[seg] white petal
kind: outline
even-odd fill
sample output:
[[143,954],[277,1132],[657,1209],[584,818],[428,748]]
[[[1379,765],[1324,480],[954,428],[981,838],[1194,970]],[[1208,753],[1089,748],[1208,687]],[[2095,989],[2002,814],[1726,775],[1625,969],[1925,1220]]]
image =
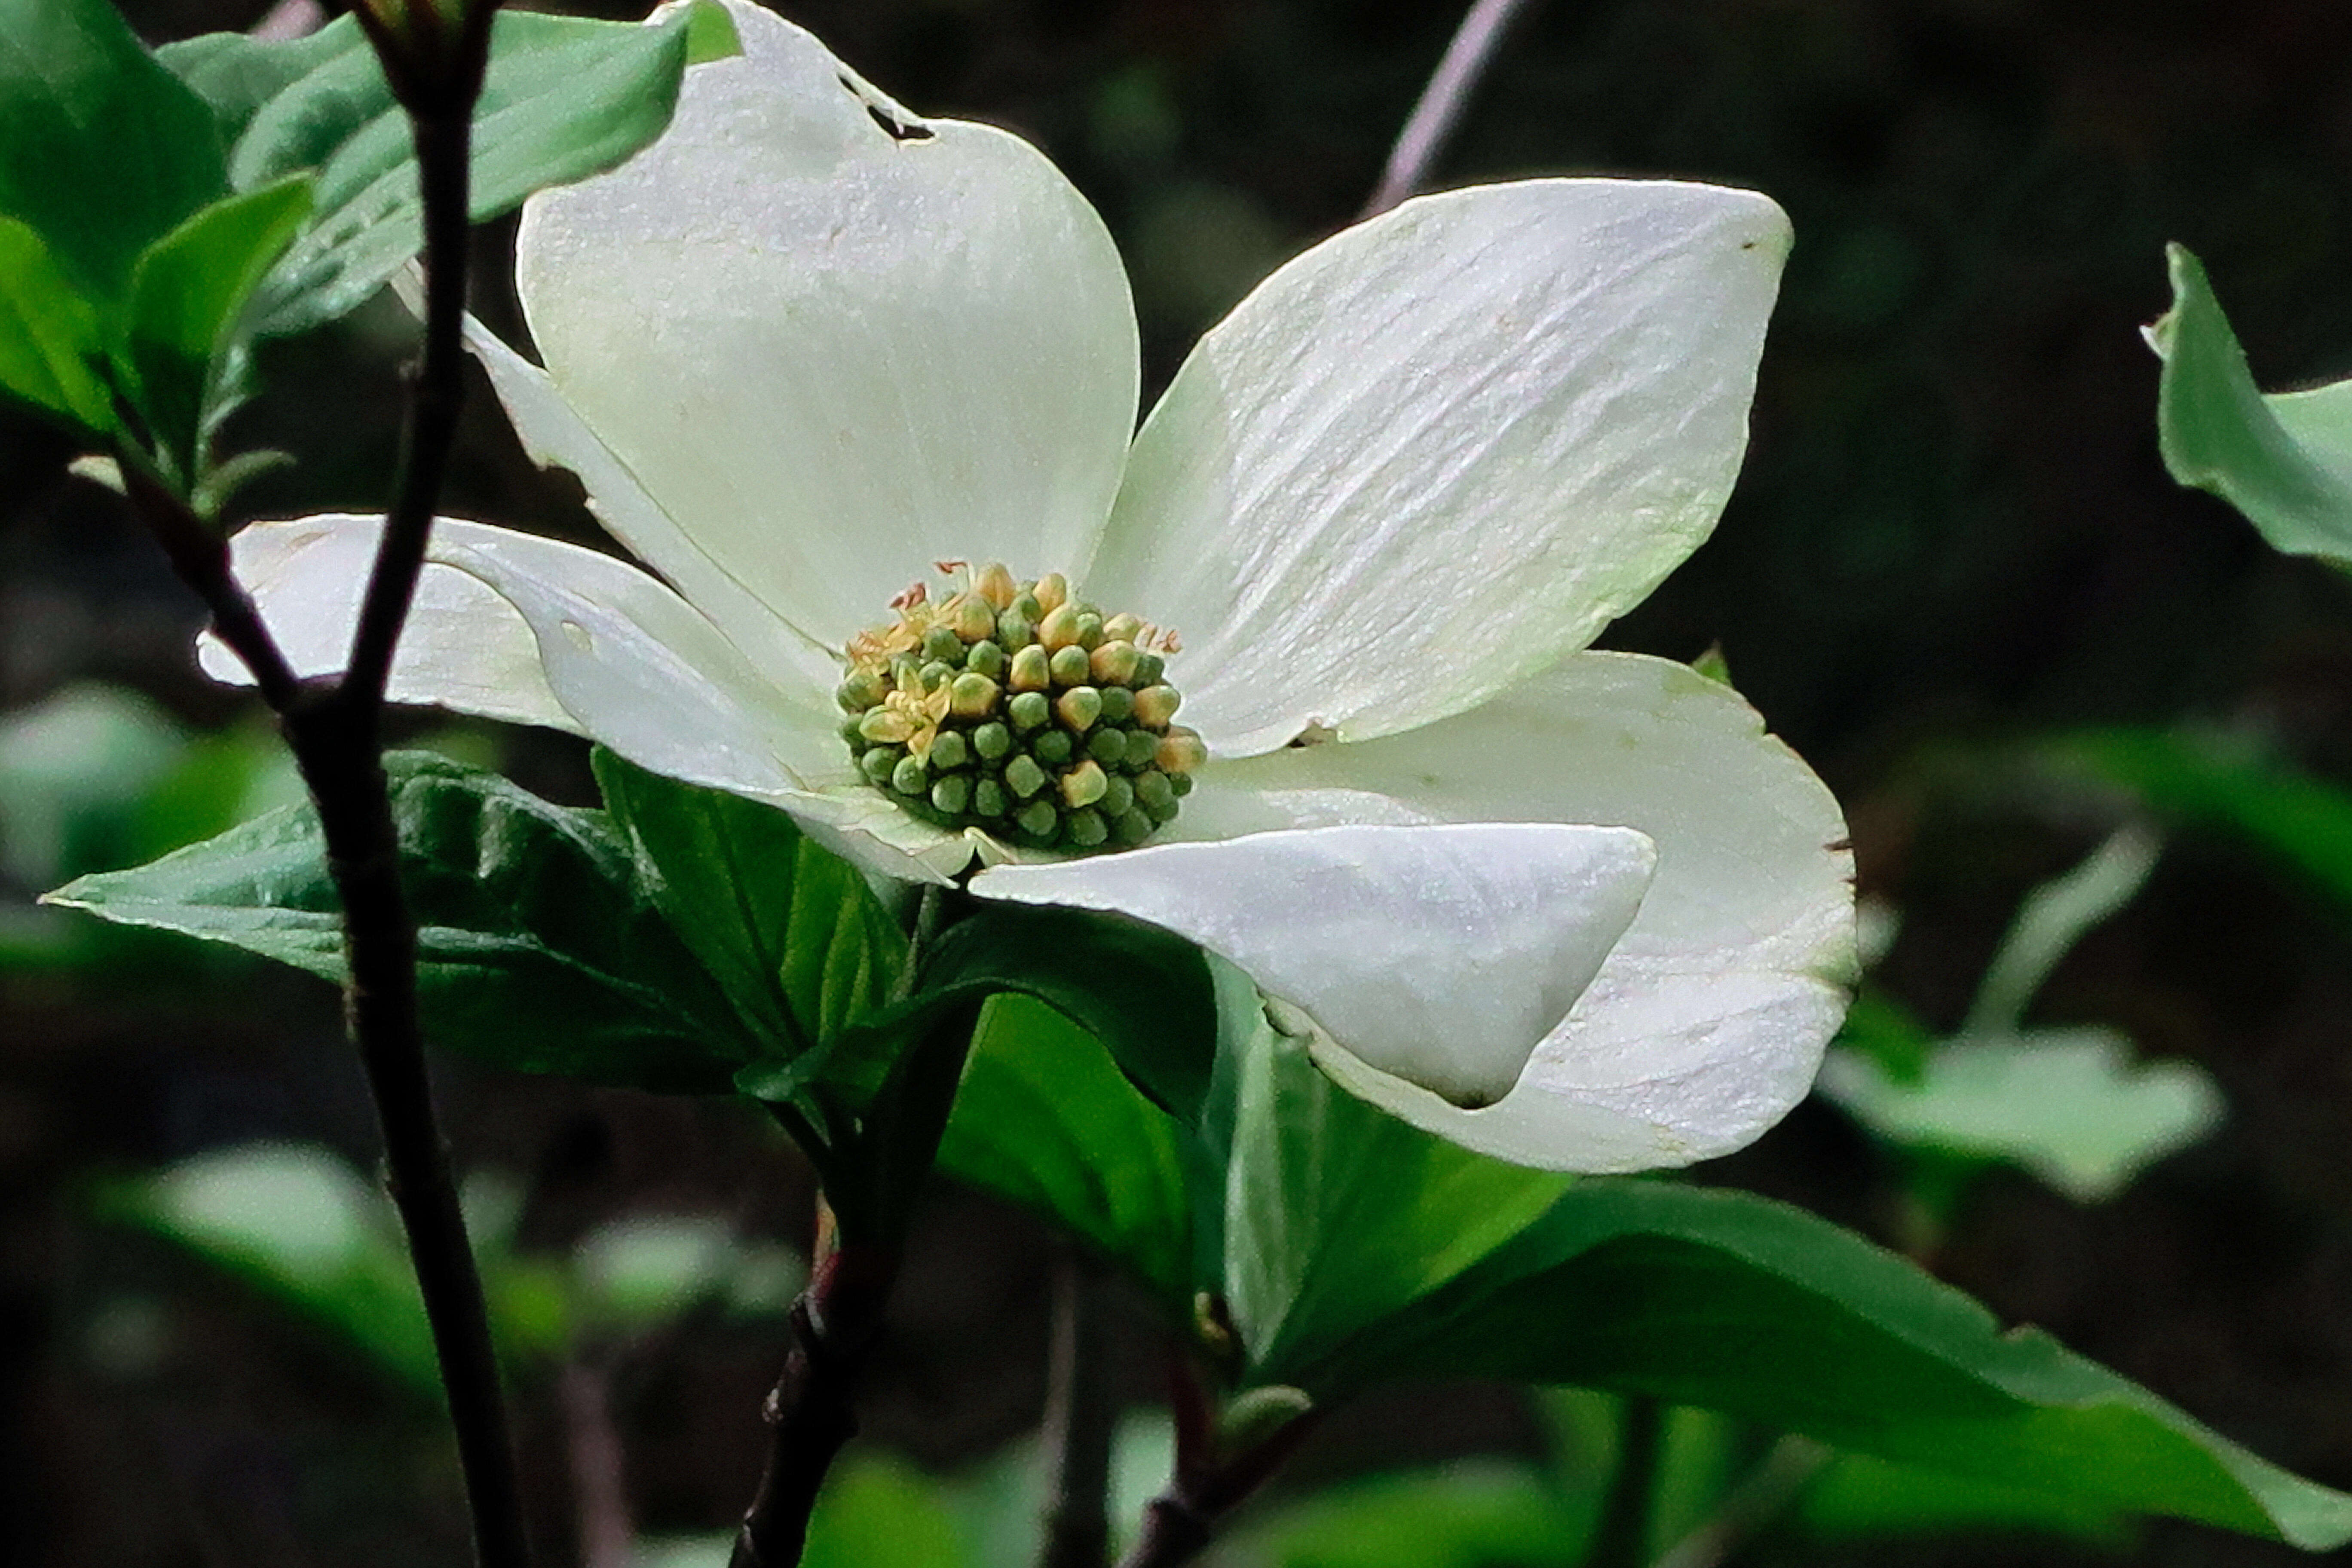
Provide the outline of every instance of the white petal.
[[1438,1102],[1489,1103],[1508,1092],[1533,1048],[1567,1014],[1635,915],[1654,868],[1653,847],[1642,833],[1606,827],[1469,825],[1411,827],[1354,826],[1258,834],[1223,843],[1176,844],[1049,865],[992,868],[974,878],[971,890],[984,897],[1123,912],[1173,931],[1240,965],[1268,994],[1296,1006],[1363,1060],[1419,1084]]
[[1090,553],[1115,490],[1135,414],[1138,362],[1132,307],[1115,248],[1097,216],[1041,153],[1008,132],[964,121],[919,121],[855,77],[807,34],[754,5],[730,0],[745,55],[690,69],[673,125],[659,141],[613,174],[533,197],[518,237],[517,280],[543,362],[564,398],[706,557],[813,640],[836,648],[860,627],[887,619],[887,600],[942,559],[1000,557],[1024,574],[1067,568]]
[[479,525],[463,531],[436,531],[429,558],[478,580],[513,608],[532,632],[548,688],[582,731],[646,769],[693,783],[771,800],[814,792],[848,773],[848,759],[823,710],[765,679],[706,617],[650,575],[615,558],[560,542]]
[[1084,584],[1091,598],[1177,629],[1187,650],[1173,667],[1192,724],[1226,756],[1281,746],[1312,723],[1353,740],[1395,732],[1459,710],[1578,648],[1639,600],[1709,532],[1743,456],[1757,361],[1790,237],[1785,215],[1765,196],[1696,184],[1582,180],[1488,185],[1412,201],[1321,244],[1277,271],[1200,342],[1139,437],[1109,533]]
[[[436,705],[466,714],[569,730],[577,728],[541,675],[535,637],[509,605],[471,576],[430,563],[422,572],[386,692],[394,702]],[[382,532],[381,518],[331,514],[249,525],[230,541],[232,569],[256,598],[267,624],[299,676],[339,674],[345,666],[360,604]],[[207,632],[199,641],[199,664],[213,679],[249,685],[251,678],[238,658]],[[441,518],[434,530],[442,538],[486,531],[479,525]]]
[[466,341],[486,372],[523,447],[535,462],[569,470],[582,482],[592,510],[610,533],[656,571],[713,622],[758,667],[781,681],[796,678],[815,692],[828,691],[837,679],[840,662],[822,647],[793,628],[709,557],[646,492],[638,481],[561,395],[544,371],[526,361],[470,317],[466,321]]
[[1347,819],[1578,822],[1633,826],[1655,841],[1658,869],[1640,911],[1566,1020],[1537,1050],[1517,1087],[1497,1105],[1467,1112],[1322,1042],[1318,1059],[1350,1089],[1452,1141],[1524,1163],[1601,1173],[1686,1163],[1743,1146],[1802,1098],[1842,1014],[1854,971],[1851,858],[1840,809],[1825,787],[1733,691],[1675,663],[1636,655],[1585,653],[1471,712],[1383,741],[1300,748],[1207,768],[1175,826],[1183,833],[1248,832]]

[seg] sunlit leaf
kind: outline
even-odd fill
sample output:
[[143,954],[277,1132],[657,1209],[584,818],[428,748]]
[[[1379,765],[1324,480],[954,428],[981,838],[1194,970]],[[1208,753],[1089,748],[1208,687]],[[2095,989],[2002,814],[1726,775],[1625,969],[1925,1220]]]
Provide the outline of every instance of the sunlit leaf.
[[[306,38],[278,41],[215,34],[167,47],[162,58],[208,100],[231,142],[229,177],[238,191],[253,191],[297,173],[312,174],[317,183],[317,219],[265,280],[258,310],[258,331],[283,334],[318,325],[357,307],[416,253],[422,242],[421,212],[407,123],[357,25],[346,16]],[[642,26],[520,12],[503,12],[495,22],[491,60],[475,121],[472,212],[478,221],[511,210],[534,191],[609,169],[654,139],[668,123],[690,48],[724,49],[727,40],[684,8],[658,26]]]
[[899,979],[907,946],[905,938],[856,868],[807,839],[782,810],[721,791],[679,783],[599,750],[593,764],[608,809],[634,854],[640,881],[674,930],[723,989],[771,1056],[787,1057],[830,1041],[881,1006]]
[[19,220],[0,216],[0,388],[96,439],[112,431],[116,418],[107,386],[92,367],[105,349],[97,311],[73,289],[36,229]]
[[0,0],[0,214],[20,219],[37,231],[73,284],[103,310],[121,300],[135,260],[150,244],[227,189],[221,138],[209,108],[140,44],[110,0]]
[[296,175],[207,205],[147,249],[134,267],[118,361],[121,383],[142,413],[148,434],[188,472],[201,456],[205,434],[240,397],[233,372],[238,329],[249,301],[268,268],[287,248],[310,211],[311,191],[307,176]]
[[[1249,1360],[1261,1370],[1312,1363],[1360,1331],[1444,1285],[1543,1215],[1574,1178],[1494,1161],[1414,1129],[1333,1085],[1309,1060],[1304,1042],[1281,1035],[1260,1011],[1253,1037],[1240,1046],[1225,1209],[1224,1293]],[[1297,1382],[1270,1369],[1262,1382]]]

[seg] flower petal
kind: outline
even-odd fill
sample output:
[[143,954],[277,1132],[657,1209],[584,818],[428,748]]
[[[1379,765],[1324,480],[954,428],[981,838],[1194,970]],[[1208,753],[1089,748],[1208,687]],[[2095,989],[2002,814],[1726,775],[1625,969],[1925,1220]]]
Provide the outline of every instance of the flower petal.
[[1223,843],[1177,844],[1050,865],[992,868],[973,879],[971,890],[985,897],[1124,912],[1178,933],[1244,968],[1267,993],[1297,1006],[1356,1055],[1444,1103],[1489,1103],[1508,1092],[1535,1045],[1559,1023],[1636,914],[1654,865],[1651,843],[1642,833],[1609,827],[1473,825],[1407,827],[1351,826],[1257,834]]
[[744,55],[689,69],[673,125],[656,143],[612,174],[533,197],[518,237],[517,285],[553,385],[706,557],[814,642],[838,648],[937,559],[1000,557],[1024,572],[1066,569],[1089,553],[1110,505],[1134,420],[1139,370],[1133,309],[1113,243],[1092,208],[1039,152],[1008,132],[968,122],[917,120],[849,72],[812,37],[758,6],[730,0]]
[[848,759],[823,710],[766,680],[706,617],[651,575],[607,554],[514,531],[475,525],[458,530],[436,529],[429,559],[477,579],[509,605],[533,633],[547,687],[580,731],[650,771],[742,795],[773,800],[813,792],[848,774]]
[[1188,650],[1176,667],[1192,724],[1228,757],[1277,748],[1313,725],[1355,740],[1399,731],[1460,710],[1576,649],[1639,600],[1709,532],[1743,456],[1757,361],[1790,237],[1786,216],[1763,195],[1699,184],[1546,179],[1418,198],[1321,244],[1276,271],[1199,343],[1139,437],[1109,531],[1084,582],[1090,597],[1177,628]]
[[1468,713],[1383,741],[1299,748],[1235,763],[1212,763],[1174,826],[1184,833],[1253,832],[1377,815],[1390,820],[1584,822],[1635,827],[1656,843],[1657,873],[1639,912],[1563,1024],[1537,1049],[1517,1088],[1498,1104],[1468,1112],[1323,1040],[1317,1057],[1347,1087],[1411,1121],[1469,1147],[1524,1163],[1598,1173],[1681,1164],[1727,1152],[1754,1139],[1805,1094],[1854,978],[1851,855],[1834,797],[1735,692],[1675,662],[1631,654],[1585,653]]
[[[429,563],[420,577],[386,692],[394,702],[435,705],[479,717],[571,730],[578,728],[547,686],[530,628],[507,603],[474,577]],[[230,541],[232,570],[254,595],[268,626],[298,674],[306,677],[337,674],[343,668],[382,528],[382,518],[326,514],[249,525]],[[199,639],[199,661],[207,675],[228,683],[250,684],[250,674],[227,647],[207,633]],[[482,525],[441,519],[434,526],[442,537],[481,529]]]
[[794,674],[811,691],[828,692],[840,673],[838,658],[792,627],[718,564],[646,494],[635,477],[563,399],[546,373],[511,350],[470,316],[466,322],[466,342],[485,370],[526,452],[542,466],[562,467],[581,480],[591,510],[611,534],[664,577],[721,630],[756,666],[781,681]]

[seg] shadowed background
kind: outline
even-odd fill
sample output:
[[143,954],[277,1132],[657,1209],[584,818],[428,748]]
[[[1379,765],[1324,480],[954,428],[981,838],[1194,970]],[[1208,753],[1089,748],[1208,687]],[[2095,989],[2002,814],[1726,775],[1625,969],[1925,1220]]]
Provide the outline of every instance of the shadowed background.
[[[2267,386],[2352,372],[2352,13],[2318,0],[2036,5],[2019,0],[1534,0],[1471,105],[1438,184],[1543,173],[1669,174],[1761,188],[1790,209],[1799,240],[1766,354],[1749,464],[1717,537],[1607,642],[1687,659],[1719,643],[1736,681],[1847,803],[1864,889],[1903,913],[1881,983],[1935,1026],[1953,1027],[2019,897],[2086,852],[2103,824],[2012,764],[2019,743],[2081,725],[2193,721],[2254,734],[2337,782],[2352,783],[2352,584],[2269,550],[2226,508],[2171,486],[2154,448],[2155,363],[2137,331],[2166,306],[2163,242],[2200,253]],[[140,942],[58,959],[49,929],[0,948],[0,1555],[60,1566],[456,1562],[464,1539],[435,1412],[320,1332],[101,1213],[102,1181],[252,1138],[321,1141],[369,1160],[370,1114],[324,986]],[[1975,1187],[1932,1262],[2008,1319],[2033,1320],[2274,1460],[2352,1486],[2352,910],[2232,842],[2189,831],[2173,841],[2147,891],[2060,967],[2036,1016],[2120,1026],[2149,1054],[2200,1062],[2229,1101],[2221,1130],[2096,1207],[2002,1173]],[[1036,140],[1104,211],[1133,268],[1152,388],[1192,339],[1272,265],[1352,217],[1457,17],[1451,6],[1299,0],[814,0],[785,10],[916,110],[997,121]],[[64,476],[71,450],[30,421],[0,414],[0,721],[82,681],[128,688],[198,732],[252,726],[251,706],[193,673],[194,607],[109,495]],[[517,1246],[552,1257],[618,1215],[715,1213],[751,1235],[805,1241],[807,1178],[749,1112],[485,1074],[441,1064],[460,1166],[503,1171],[523,1196]],[[1047,1239],[1000,1205],[943,1190],[917,1252],[867,1405],[870,1436],[937,1468],[968,1466],[1034,1425],[1042,1394]],[[779,1324],[705,1315],[664,1331],[604,1367],[637,1521],[665,1533],[724,1528],[750,1492]],[[247,516],[374,504],[391,468],[405,318],[383,301],[334,331],[269,350],[265,393],[231,437],[304,457],[245,494]],[[58,878],[167,847],[173,805],[76,818],[74,802],[140,795],[137,765],[77,752],[60,814],[0,795],[0,933],[34,931],[23,902]],[[1541,1442],[1537,1416],[1507,1390],[1402,1391],[1329,1427],[1295,1466],[1292,1481]],[[1885,1238],[1897,1223],[1886,1162],[1834,1111],[1810,1105],[1756,1150],[1702,1173],[1789,1196]],[[572,481],[532,469],[478,383],[446,510],[590,538]],[[551,1548],[579,1528],[554,1379],[522,1379],[524,1451]],[[588,799],[584,755],[554,736],[464,737],[544,794]],[[1841,1562],[2074,1563],[2090,1550],[2012,1537],[1849,1550]],[[2125,1555],[2142,1563],[2284,1563],[2293,1552],[2184,1528],[2151,1528]],[[142,0],[126,7],[151,41],[252,23],[257,4]],[[1120,1323],[1129,1394],[1157,1397],[1154,1335],[1138,1312]],[[479,310],[514,331],[501,257],[510,225],[485,231]]]

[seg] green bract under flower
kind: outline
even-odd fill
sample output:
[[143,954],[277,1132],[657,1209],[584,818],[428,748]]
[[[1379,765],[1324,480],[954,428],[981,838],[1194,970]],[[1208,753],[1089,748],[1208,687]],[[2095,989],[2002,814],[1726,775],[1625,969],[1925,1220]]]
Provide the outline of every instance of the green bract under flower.
[[937,602],[919,581],[895,601],[896,621],[858,634],[847,649],[849,672],[835,695],[848,718],[841,730],[866,779],[908,812],[945,827],[978,827],[1032,846],[1076,852],[1137,846],[1175,817],[1207,752],[1195,731],[1171,722],[1181,699],[1162,675],[1177,638],[1125,612],[1108,616],[1073,595],[1061,574],[1018,584],[1002,563],[990,563],[964,588]]

